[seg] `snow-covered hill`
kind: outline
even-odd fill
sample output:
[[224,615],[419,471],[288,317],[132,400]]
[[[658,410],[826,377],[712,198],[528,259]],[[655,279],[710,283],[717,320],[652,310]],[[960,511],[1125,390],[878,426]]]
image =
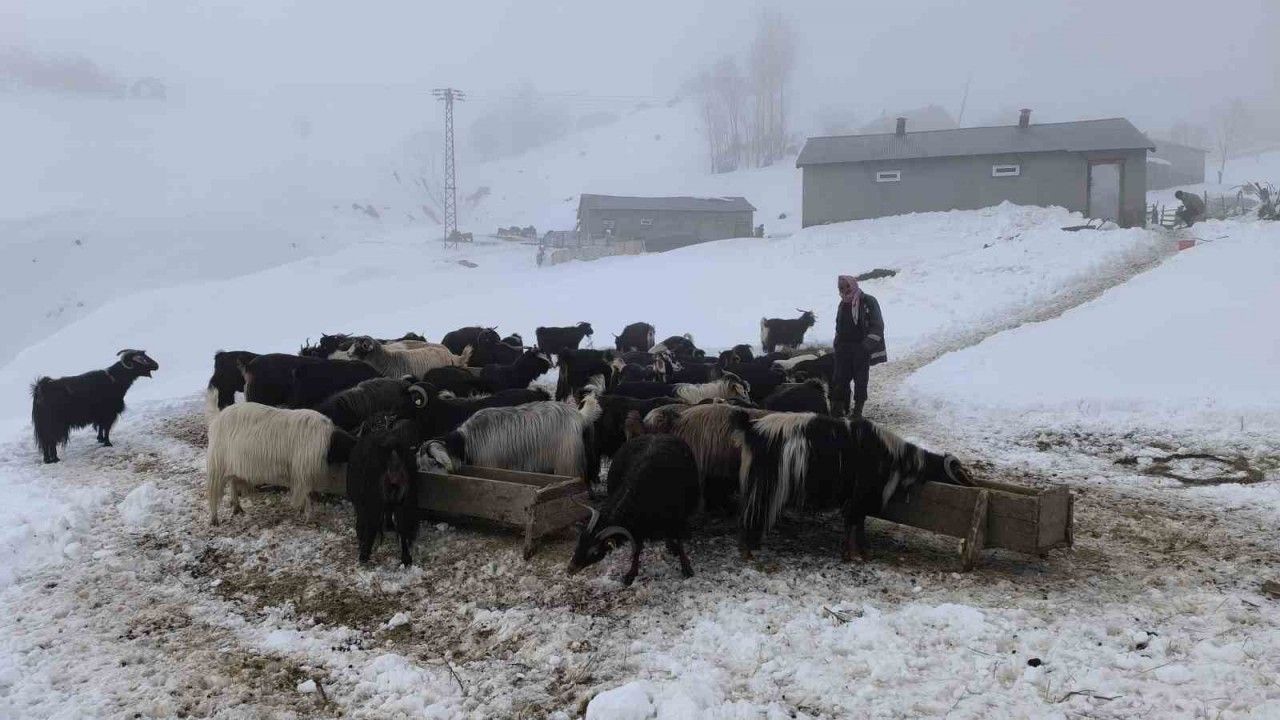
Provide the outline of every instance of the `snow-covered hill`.
[[[277,91],[268,96],[233,95],[197,88],[166,103],[0,92],[0,112],[6,119],[5,173],[0,174],[0,333],[10,340],[0,351],[0,361],[109,301],[138,291],[229,278],[320,255],[391,233],[406,241],[429,242],[442,234],[418,180],[438,170],[424,160],[434,155],[440,139],[416,120],[439,113],[429,95],[370,91],[337,102],[316,91]],[[799,222],[799,174],[790,160],[769,168],[713,176],[706,172],[701,139],[691,109],[680,104],[629,111],[614,123],[570,135],[530,152],[481,164],[467,163],[464,139],[459,142],[461,226],[482,236],[508,224],[534,225],[540,230],[573,228],[579,193],[744,195],[759,208],[757,219],[770,234],[795,230]],[[483,186],[489,191],[475,203],[465,199]]]

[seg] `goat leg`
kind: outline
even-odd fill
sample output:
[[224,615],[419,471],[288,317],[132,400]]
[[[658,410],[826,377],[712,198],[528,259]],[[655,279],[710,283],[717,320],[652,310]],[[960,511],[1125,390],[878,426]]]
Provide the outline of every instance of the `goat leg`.
[[692,577],[694,573],[688,556],[683,544],[683,540],[678,538],[666,540],[667,550],[678,558],[681,567],[681,571],[684,578]]
[[638,574],[640,559],[643,548],[643,542],[638,540],[632,544],[632,555],[630,568],[623,578],[623,584],[626,586],[631,586]]
[[869,559],[865,529],[865,517],[860,517],[846,522],[846,532],[843,547],[842,560],[847,563],[857,559],[864,561]]

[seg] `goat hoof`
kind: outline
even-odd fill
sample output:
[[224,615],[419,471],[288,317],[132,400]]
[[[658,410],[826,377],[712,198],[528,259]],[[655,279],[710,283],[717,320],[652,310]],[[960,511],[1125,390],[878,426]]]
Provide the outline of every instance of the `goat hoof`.
[[632,574],[627,574],[622,579],[622,584],[627,587],[631,587],[636,578],[636,575]]
[[111,447],[114,445],[108,440],[103,440],[99,443],[104,447]]
[[690,568],[682,568],[682,576],[686,579],[690,578],[694,576],[694,571]]
[[46,458],[43,460],[44,464],[52,464],[60,462],[60,458],[54,457],[52,458]]

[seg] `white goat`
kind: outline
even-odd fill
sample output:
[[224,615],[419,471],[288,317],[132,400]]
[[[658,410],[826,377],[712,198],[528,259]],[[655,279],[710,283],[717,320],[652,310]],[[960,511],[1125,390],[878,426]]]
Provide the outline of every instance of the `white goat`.
[[208,478],[208,500],[211,524],[218,525],[217,511],[225,488],[229,483],[234,515],[242,512],[240,496],[259,486],[280,485],[290,488],[290,503],[310,517],[312,510],[311,492],[330,486],[344,473],[343,465],[355,439],[335,427],[330,419],[317,411],[281,409],[257,403],[244,402],[229,406],[211,420],[208,430],[207,470]]
[[427,343],[413,342],[414,347],[395,347],[395,343],[382,344],[370,337],[365,336],[354,339],[349,351],[352,359],[361,360],[372,366],[385,376],[398,378],[409,374],[420,378],[428,371],[436,368],[451,366],[465,367],[470,356],[469,348],[460,356],[454,355],[446,346]]

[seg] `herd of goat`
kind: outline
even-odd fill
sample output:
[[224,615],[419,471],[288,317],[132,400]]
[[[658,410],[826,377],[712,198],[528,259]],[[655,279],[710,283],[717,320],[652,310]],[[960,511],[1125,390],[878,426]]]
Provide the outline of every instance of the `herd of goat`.
[[[216,353],[206,395],[209,518],[216,526],[223,495],[229,493],[233,515],[242,512],[239,496],[266,484],[288,487],[293,506],[309,515],[316,490],[344,483],[354,509],[360,563],[367,563],[381,533],[394,529],[400,538],[402,564],[409,565],[419,522],[418,493],[433,473],[449,473],[468,465],[581,477],[591,489],[594,502],[568,565],[571,573],[601,560],[611,549],[629,544],[633,555],[624,583],[635,580],[644,542],[663,540],[687,577],[693,572],[683,545],[691,521],[709,512],[737,512],[742,553],[748,558],[785,508],[843,510],[845,560],[866,554],[864,519],[921,482],[972,483],[955,457],[929,452],[868,420],[830,416],[827,390],[835,366],[832,354],[802,347],[803,337],[816,318],[804,311],[799,319],[761,320],[762,356],[745,343],[709,357],[686,334],[655,342],[654,326],[644,322],[627,325],[610,351],[579,347],[594,332],[590,324],[536,329],[536,346],[486,327],[461,327],[433,343],[414,333],[393,339],[327,334],[295,355],[226,351]],[[42,378],[32,387],[34,435],[46,462],[54,462],[71,429],[92,425],[105,446],[132,381],[159,369],[145,351],[123,350],[112,367],[72,377]],[[553,368],[559,369],[554,395],[531,384]],[[609,461],[604,492],[597,486],[605,459]]]

